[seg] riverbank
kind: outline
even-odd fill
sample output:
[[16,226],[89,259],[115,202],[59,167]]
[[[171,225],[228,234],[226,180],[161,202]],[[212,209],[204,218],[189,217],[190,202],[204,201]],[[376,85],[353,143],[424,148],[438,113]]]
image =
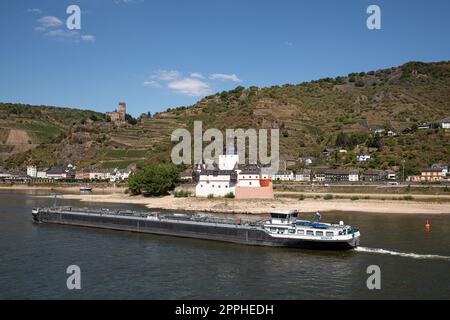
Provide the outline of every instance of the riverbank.
[[[0,184],[0,190],[47,190],[60,192],[67,193],[77,193],[81,190],[79,185],[74,186],[60,185],[51,186],[49,185],[32,185],[22,184],[12,185]],[[103,186],[91,185],[95,190],[95,194],[99,193],[100,195],[105,193],[110,194],[124,194],[126,187],[121,187]]]
[[155,198],[147,198],[140,196],[131,196],[124,194],[115,194],[103,195],[99,194],[81,195],[70,194],[63,197],[69,199],[80,200],[84,202],[98,202],[121,203],[137,204],[144,205],[149,208],[153,208],[173,210],[187,210],[207,212],[254,214],[270,213],[272,211],[288,211],[297,208],[304,212],[348,211],[355,212],[409,214],[450,214],[450,203],[430,203],[411,201],[387,200],[382,200],[374,199],[353,201],[349,199],[334,199],[330,200],[318,199],[309,199],[301,200],[290,198],[279,198],[272,200],[247,200],[225,199],[210,199],[190,197],[186,198],[176,198],[172,196],[159,197]]
[[[355,194],[333,193],[333,199],[325,200],[325,193],[276,192],[276,200],[243,200],[215,198],[211,199],[190,197],[186,198],[178,198],[171,196],[151,198],[147,198],[140,196],[131,196],[124,193],[126,188],[122,187],[95,187],[95,192],[91,194],[79,194],[79,186],[54,186],[2,185],[0,190],[46,190],[64,193],[64,198],[78,200],[85,202],[112,203],[138,204],[151,208],[174,210],[190,210],[194,211],[251,214],[268,213],[272,211],[286,211],[297,208],[304,212],[312,212],[343,211],[375,213],[416,214],[450,214],[450,206],[449,195],[434,196],[430,195],[414,195],[414,200],[402,200],[397,193],[368,194],[362,193]],[[304,200],[299,200],[300,193],[305,196]],[[357,197],[357,200],[351,200],[350,196]],[[321,198],[313,198],[318,195]]]

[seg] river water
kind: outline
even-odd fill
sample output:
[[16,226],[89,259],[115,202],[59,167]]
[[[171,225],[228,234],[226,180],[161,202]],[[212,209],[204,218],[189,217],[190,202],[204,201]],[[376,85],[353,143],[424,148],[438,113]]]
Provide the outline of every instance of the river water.
[[[250,299],[450,299],[450,215],[434,216],[355,213],[323,213],[322,220],[334,222],[342,220],[361,229],[361,248],[350,252],[321,252],[293,249],[254,247],[216,242],[75,227],[40,224],[32,223],[31,216],[31,207],[52,205],[54,200],[42,196],[48,195],[47,191],[12,192],[3,190],[0,194],[0,298],[5,299]],[[81,270],[81,290],[68,290],[66,284],[67,277],[66,270],[69,265],[78,265]],[[367,268],[372,265],[380,266],[381,273],[381,290],[371,290],[367,289]],[[143,209],[139,206],[86,203],[61,199],[58,204],[80,206]],[[426,233],[424,225],[428,218],[431,225],[431,231]]]

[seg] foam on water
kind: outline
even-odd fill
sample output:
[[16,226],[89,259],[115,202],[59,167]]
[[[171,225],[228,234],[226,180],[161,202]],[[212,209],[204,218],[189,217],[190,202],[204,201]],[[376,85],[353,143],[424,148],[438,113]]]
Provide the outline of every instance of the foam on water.
[[450,261],[450,256],[446,256],[427,254],[406,253],[395,251],[377,248],[360,247],[356,247],[355,251],[362,252],[371,253],[384,254],[397,256],[410,258],[417,259],[437,259]]

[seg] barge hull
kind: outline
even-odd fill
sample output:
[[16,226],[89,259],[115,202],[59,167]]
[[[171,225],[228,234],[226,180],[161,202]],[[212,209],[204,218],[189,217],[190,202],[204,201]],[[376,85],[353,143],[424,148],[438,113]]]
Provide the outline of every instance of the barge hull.
[[139,219],[127,217],[117,217],[105,215],[98,215],[80,214],[68,212],[51,212],[41,211],[32,215],[36,222],[57,224],[86,227],[144,233],[160,235],[228,242],[240,244],[261,246],[284,247],[329,250],[349,250],[359,245],[359,237],[341,242],[321,240],[281,239],[272,237],[263,230],[254,228],[237,225],[229,225],[229,226],[169,221],[145,219]]

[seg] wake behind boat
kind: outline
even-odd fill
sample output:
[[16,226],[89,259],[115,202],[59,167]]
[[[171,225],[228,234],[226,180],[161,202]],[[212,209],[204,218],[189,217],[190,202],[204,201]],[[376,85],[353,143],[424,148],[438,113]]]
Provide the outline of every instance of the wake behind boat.
[[271,219],[267,221],[244,221],[240,219],[221,219],[197,214],[161,213],[157,212],[113,211],[106,209],[97,210],[66,207],[36,208],[31,211],[35,222],[62,224],[137,232],[229,242],[250,245],[285,247],[330,250],[346,250],[355,248],[359,245],[360,231],[341,222],[337,224],[313,222],[297,219],[299,212],[295,210],[287,213],[279,212],[271,213]]

